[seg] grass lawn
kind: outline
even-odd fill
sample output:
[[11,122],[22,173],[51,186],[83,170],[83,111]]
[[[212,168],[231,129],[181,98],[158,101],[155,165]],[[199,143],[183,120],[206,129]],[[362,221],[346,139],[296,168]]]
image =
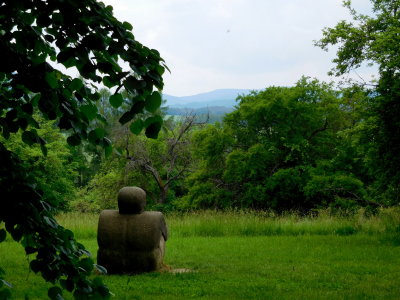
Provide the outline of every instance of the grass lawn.
[[[114,299],[186,299],[190,298],[219,299],[400,299],[400,247],[389,231],[387,218],[376,226],[378,221],[364,220],[360,226],[359,219],[352,218],[330,219],[326,218],[308,219],[293,217],[274,219],[251,215],[209,215],[174,216],[168,217],[172,237],[167,242],[165,262],[173,268],[185,268],[193,270],[188,273],[151,273],[133,276],[102,276],[104,281],[115,295]],[[40,277],[27,270],[28,262],[21,246],[8,240],[0,245],[0,266],[7,271],[6,279],[13,284],[13,299],[47,299],[47,286]],[[96,230],[97,216],[78,217],[73,215],[60,217],[60,222],[70,226],[76,232],[78,240],[84,244],[95,256],[97,251]],[[221,231],[216,224],[225,223],[225,228]],[[280,229],[272,230],[271,224]]]

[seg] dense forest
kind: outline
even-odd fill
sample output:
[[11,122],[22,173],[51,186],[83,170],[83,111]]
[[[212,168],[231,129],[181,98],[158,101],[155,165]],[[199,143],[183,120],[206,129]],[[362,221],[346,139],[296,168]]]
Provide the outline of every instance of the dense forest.
[[205,208],[241,208],[308,211],[314,209],[329,207],[350,210],[362,206],[372,208],[399,204],[397,170],[390,171],[390,167],[395,158],[382,151],[379,140],[384,138],[377,116],[381,96],[376,90],[357,84],[341,88],[313,79],[302,77],[294,87],[268,87],[264,90],[239,97],[236,109],[226,115],[221,123],[208,124],[192,115],[177,119],[164,117],[164,123],[157,139],[149,139],[137,129],[135,120],[121,126],[109,100],[110,93],[106,88],[101,91],[102,96],[97,103],[97,108],[109,121],[107,126],[96,127],[107,132],[114,146],[114,152],[106,158],[102,148],[85,142],[74,148],[66,142],[67,136],[55,126],[54,122],[42,120],[38,133],[47,140],[48,156],[43,156],[39,145],[26,147],[19,133],[2,142],[21,157],[30,173],[34,174],[38,184],[44,192],[44,197],[59,201],[61,210],[98,211],[105,208],[115,208],[117,191],[123,186],[132,185],[140,186],[147,191],[149,204],[155,209],[168,210],[187,210]]
[[[379,68],[380,78],[374,82],[353,81],[338,85],[304,77],[291,87],[272,86],[245,96],[239,96],[234,111],[226,114],[221,122],[191,113],[175,118],[167,118],[168,107],[150,109],[155,115],[138,111],[137,115],[121,122],[120,116],[130,106],[129,85],[125,85],[117,95],[108,88],[100,89],[98,99],[92,106],[84,105],[80,108],[84,115],[93,121],[88,128],[88,141],[79,142],[82,137],[66,133],[61,120],[56,122],[40,115],[47,111],[40,106],[29,108],[39,125],[37,129],[16,132],[9,137],[5,125],[0,142],[21,159],[27,171],[35,177],[36,184],[43,192],[43,198],[57,204],[58,210],[98,211],[102,209],[116,207],[116,193],[122,187],[128,185],[140,186],[147,191],[150,206],[163,210],[186,210],[204,208],[241,208],[306,211],[328,207],[350,209],[362,206],[373,207],[399,205],[399,132],[399,61],[397,48],[398,22],[397,1],[375,3],[375,17],[362,16],[353,11],[353,16],[358,25],[342,22],[335,27],[324,31],[324,37],[315,44],[325,50],[329,45],[342,44],[335,60],[336,68],[330,72],[338,76],[347,73],[366,61],[373,61]],[[161,131],[152,135],[142,132],[144,121],[159,120],[164,119]],[[108,136],[114,146],[104,156],[104,142],[98,141]],[[42,155],[43,144],[32,142],[37,136],[46,141],[47,155]],[[14,116],[12,110],[3,115],[4,125]],[[104,84],[113,87],[107,79]],[[3,87],[8,79],[3,78]]]
[[[350,81],[338,85],[303,76],[291,87],[267,86],[262,90],[238,97],[236,108],[217,123],[189,114],[179,118],[168,118],[162,103],[163,74],[168,68],[157,50],[147,48],[134,39],[131,24],[119,21],[112,15],[112,7],[91,0],[79,1],[0,1],[0,51],[6,58],[0,67],[0,188],[2,192],[0,216],[0,242],[6,239],[7,234],[23,245],[27,254],[38,254],[29,267],[36,273],[85,299],[92,295],[102,298],[111,297],[108,290],[99,279],[92,280],[88,277],[95,266],[83,246],[74,240],[73,233],[59,225],[54,218],[57,213],[67,211],[95,212],[116,206],[117,190],[126,185],[141,186],[147,193],[150,208],[164,211],[177,210],[244,208],[282,212],[290,210],[305,213],[321,208],[329,208],[350,211],[364,206],[372,212],[379,207],[398,206],[400,202],[400,22],[399,14],[400,2],[396,0],[372,1],[373,15],[357,14],[348,0],[344,2],[353,16],[353,22],[340,21],[335,27],[324,29],[322,38],[314,44],[326,51],[330,46],[338,46],[331,75],[342,76],[365,64],[374,64],[380,74],[374,82]],[[55,64],[76,68],[81,76],[74,78],[56,69]],[[49,290],[49,297],[56,299],[61,292],[57,286]],[[81,14],[79,19],[62,17],[77,11]],[[132,70],[126,71],[118,64],[123,60]],[[0,269],[0,289],[4,283]]]

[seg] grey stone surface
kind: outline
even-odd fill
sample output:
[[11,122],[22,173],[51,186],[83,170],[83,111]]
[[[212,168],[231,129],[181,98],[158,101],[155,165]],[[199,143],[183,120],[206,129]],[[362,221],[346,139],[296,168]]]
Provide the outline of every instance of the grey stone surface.
[[139,214],[143,212],[146,204],[146,194],[144,190],[138,187],[124,187],[119,190],[118,196],[118,203],[119,213],[124,214]]
[[165,242],[168,238],[168,231],[164,216],[161,212],[143,211],[146,201],[146,194],[142,189],[134,187],[127,187],[120,190],[118,197],[119,210],[103,210],[100,215],[98,226],[98,234],[97,238],[99,247],[97,260],[99,265],[104,266],[110,274],[121,273],[139,273],[160,270],[163,265],[163,261],[165,250]]

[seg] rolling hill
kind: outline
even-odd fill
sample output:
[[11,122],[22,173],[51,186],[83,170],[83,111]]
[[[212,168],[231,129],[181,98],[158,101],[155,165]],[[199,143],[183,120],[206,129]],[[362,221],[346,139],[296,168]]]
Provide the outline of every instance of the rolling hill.
[[169,109],[177,111],[177,109],[188,109],[195,110],[199,109],[203,110],[206,109],[211,110],[217,112],[223,112],[225,113],[233,110],[234,106],[237,104],[236,100],[237,96],[242,95],[248,94],[251,90],[247,89],[218,89],[213,91],[189,96],[178,97],[166,94],[163,94],[163,99],[165,99],[167,103],[166,104]]

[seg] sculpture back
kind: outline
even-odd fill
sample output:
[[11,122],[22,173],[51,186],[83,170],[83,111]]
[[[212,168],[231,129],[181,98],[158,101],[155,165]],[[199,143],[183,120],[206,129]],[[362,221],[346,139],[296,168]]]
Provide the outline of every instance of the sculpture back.
[[[161,269],[165,250],[165,242],[168,238],[168,231],[164,217],[161,212],[142,212],[141,205],[138,201],[132,199],[137,193],[141,193],[138,199],[142,199],[144,191],[133,186],[130,191],[128,187],[121,189],[123,197],[118,197],[118,202],[120,210],[103,210],[100,215],[98,226],[98,234],[97,238],[99,247],[97,260],[99,264],[105,267],[109,273],[136,273],[154,271]],[[130,211],[135,211],[140,213],[126,213]],[[121,214],[121,206],[125,211]]]

